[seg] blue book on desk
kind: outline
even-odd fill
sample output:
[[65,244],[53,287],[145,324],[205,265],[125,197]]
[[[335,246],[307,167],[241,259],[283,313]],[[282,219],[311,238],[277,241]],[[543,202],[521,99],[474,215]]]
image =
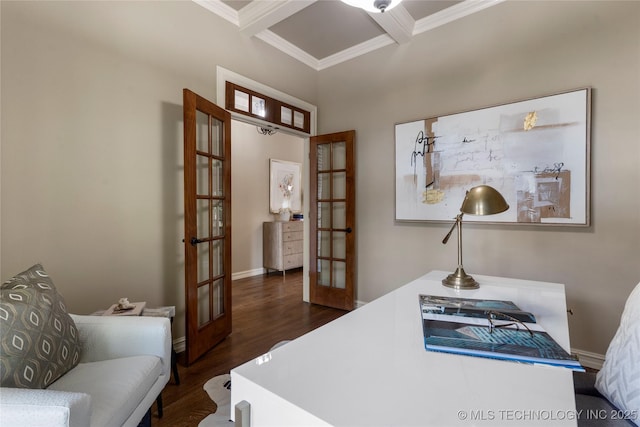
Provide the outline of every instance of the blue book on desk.
[[512,316],[501,313],[496,310],[490,311],[484,316],[463,316],[439,313],[424,309],[424,296],[420,295],[425,350],[479,357],[484,357],[533,364],[540,364],[565,367],[578,371],[584,371],[577,359],[566,351],[546,332],[537,323],[523,322]]
[[522,322],[532,323],[536,323],[536,318],[532,313],[522,310],[515,304],[511,301],[484,299],[476,299],[456,297],[448,297],[429,295],[420,295],[420,302],[422,311],[440,314],[445,314],[464,317],[477,317],[485,319],[492,312],[496,312],[513,317]]

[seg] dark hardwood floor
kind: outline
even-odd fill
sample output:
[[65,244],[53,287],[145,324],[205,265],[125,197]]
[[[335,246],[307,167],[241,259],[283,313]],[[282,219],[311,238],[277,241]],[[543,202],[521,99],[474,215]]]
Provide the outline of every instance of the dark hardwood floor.
[[344,311],[309,304],[302,301],[302,270],[287,271],[285,278],[280,272],[233,281],[232,334],[221,343],[189,367],[185,367],[178,354],[178,366],[180,385],[176,385],[173,376],[162,393],[164,413],[162,418],[158,418],[156,404],[152,409],[152,426],[161,427],[188,427],[197,426],[200,421],[215,410],[215,406],[203,389],[204,383],[214,376],[230,372],[231,369],[267,352],[272,346],[280,341],[294,339],[343,315]]

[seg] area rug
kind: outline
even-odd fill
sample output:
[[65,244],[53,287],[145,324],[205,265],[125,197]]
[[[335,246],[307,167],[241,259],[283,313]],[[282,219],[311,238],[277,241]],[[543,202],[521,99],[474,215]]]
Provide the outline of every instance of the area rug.
[[231,408],[231,378],[229,374],[223,374],[215,377],[206,382],[203,387],[209,396],[216,404],[217,408],[215,413],[209,415],[199,423],[198,427],[208,427],[231,426],[235,424],[230,420]]

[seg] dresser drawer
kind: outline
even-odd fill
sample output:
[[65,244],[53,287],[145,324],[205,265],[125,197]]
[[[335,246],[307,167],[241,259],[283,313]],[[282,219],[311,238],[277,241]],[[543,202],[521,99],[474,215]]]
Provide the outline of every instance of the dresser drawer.
[[303,240],[303,233],[304,232],[301,231],[297,232],[284,232],[282,236],[283,242],[295,241],[299,240]]
[[297,221],[288,221],[290,222],[285,222],[282,224],[282,228],[283,232],[302,232],[303,230],[303,222]]
[[301,267],[303,263],[302,261],[303,257],[302,252],[297,254],[285,255],[284,258],[284,266],[283,266],[285,270],[288,269],[294,268]]
[[294,254],[303,252],[303,240],[296,240],[292,241],[285,241],[283,245],[283,254],[286,255]]

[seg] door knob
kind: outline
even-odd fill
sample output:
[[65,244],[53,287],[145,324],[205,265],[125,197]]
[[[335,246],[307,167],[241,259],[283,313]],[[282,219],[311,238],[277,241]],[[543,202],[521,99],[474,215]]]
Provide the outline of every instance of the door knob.
[[204,242],[204,240],[197,239],[196,237],[192,237],[190,240],[191,245],[194,246],[195,246],[200,243]]

